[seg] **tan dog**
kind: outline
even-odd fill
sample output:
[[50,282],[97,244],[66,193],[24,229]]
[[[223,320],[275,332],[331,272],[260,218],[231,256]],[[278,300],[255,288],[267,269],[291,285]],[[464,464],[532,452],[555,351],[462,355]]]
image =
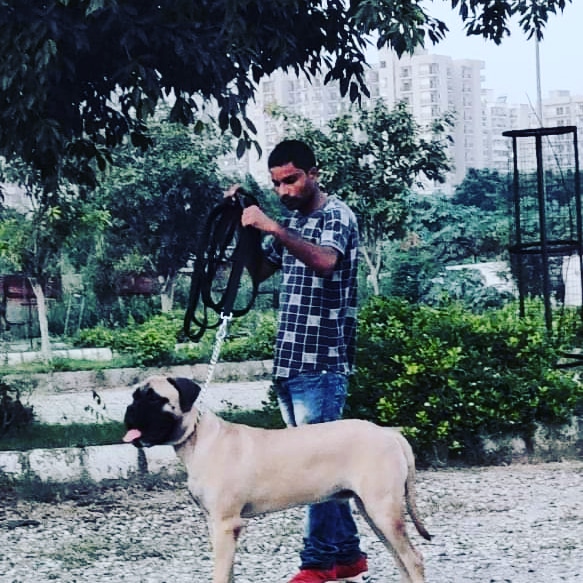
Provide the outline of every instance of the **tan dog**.
[[209,412],[201,414],[194,405],[201,388],[189,379],[154,376],[138,385],[133,395],[133,402],[127,409],[125,419],[128,431],[123,440],[139,447],[172,444],[186,467],[190,492],[206,513],[214,552],[214,568],[213,583],[230,583],[237,539],[248,517],[325,500],[352,497],[374,531],[394,555],[404,583],[424,583],[423,558],[412,546],[406,534],[404,515],[405,503],[418,532],[426,539],[431,539],[418,517],[415,502],[415,469],[413,453],[408,443],[398,431],[357,420],[345,420],[278,430],[266,430],[226,422]]

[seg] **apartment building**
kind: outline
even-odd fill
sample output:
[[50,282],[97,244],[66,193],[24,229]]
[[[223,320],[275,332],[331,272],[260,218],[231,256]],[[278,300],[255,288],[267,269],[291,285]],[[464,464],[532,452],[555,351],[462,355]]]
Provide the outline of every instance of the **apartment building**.
[[[467,168],[484,165],[483,142],[481,138],[482,124],[481,90],[483,62],[476,60],[455,60],[448,56],[428,54],[425,50],[399,58],[387,49],[380,51],[366,75],[371,98],[363,99],[364,105],[380,98],[384,99],[390,107],[401,100],[408,104],[413,114],[422,126],[429,126],[432,121],[448,112],[454,112],[457,117],[451,154],[455,169],[451,174],[446,185],[438,188],[451,189],[462,180]],[[248,115],[254,122],[258,130],[257,139],[264,153],[269,152],[277,142],[284,137],[283,124],[268,114],[275,104],[309,119],[317,126],[322,127],[331,119],[348,110],[350,104],[348,98],[341,98],[337,84],[323,85],[323,78],[316,77],[309,82],[305,77],[288,74],[279,71],[259,83],[255,101],[248,108]],[[249,172],[262,181],[268,180],[264,157],[260,158],[252,151],[242,161],[228,160],[229,165]],[[430,189],[437,185],[427,184]]]
[[[401,101],[406,102],[421,126],[429,126],[432,121],[448,112],[453,112],[456,120],[450,152],[453,168],[445,185],[425,184],[426,189],[450,192],[461,182],[469,168],[491,168],[504,173],[510,171],[512,162],[511,140],[501,134],[507,130],[568,125],[583,127],[583,96],[573,96],[567,91],[554,91],[542,102],[543,124],[539,120],[536,104],[515,104],[483,87],[485,63],[481,60],[455,59],[445,55],[431,54],[424,50],[398,58],[394,52],[384,49],[369,58],[372,64],[366,75],[371,95],[369,99],[363,99],[364,105],[382,97],[390,107]],[[259,158],[253,149],[241,161],[231,157],[226,163],[230,170],[237,169],[242,173],[249,172],[261,182],[268,182],[265,157],[277,142],[285,137],[282,123],[270,116],[269,112],[275,104],[309,119],[317,126],[322,127],[332,118],[348,110],[350,104],[348,98],[341,98],[337,84],[324,85],[323,76],[314,78],[310,81],[304,77],[278,72],[258,84],[255,102],[250,105],[247,113],[258,128],[257,138],[264,155]]]
[[454,112],[456,121],[453,135],[454,141],[450,153],[454,166],[447,183],[450,188],[461,181],[469,167],[481,167],[484,162],[483,144],[481,139],[482,119],[481,87],[483,80],[481,71],[484,67],[483,61],[466,59],[458,60],[442,55],[429,54],[425,51],[419,51],[412,55],[404,56],[400,59],[388,51],[382,51],[380,55],[379,68],[389,62],[395,79],[392,95],[383,91],[379,94],[391,105],[398,101],[405,101],[421,126],[429,126],[432,121],[442,116],[447,112]]
[[482,95],[482,134],[484,157],[484,165],[475,167],[493,169],[505,174],[512,171],[512,144],[510,139],[503,136],[503,132],[513,129],[521,129],[535,127],[539,125],[536,120],[536,114],[530,105],[523,104],[519,105],[510,103],[506,96],[495,96],[491,90],[483,90]]
[[573,96],[568,90],[557,90],[550,92],[548,97],[543,100],[543,122],[546,127],[555,127],[573,125],[583,129],[583,95]]

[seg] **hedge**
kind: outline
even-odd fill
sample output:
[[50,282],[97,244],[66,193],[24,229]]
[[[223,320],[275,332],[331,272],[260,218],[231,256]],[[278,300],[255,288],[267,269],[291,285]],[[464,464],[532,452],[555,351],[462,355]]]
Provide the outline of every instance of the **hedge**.
[[455,303],[443,308],[414,305],[402,299],[374,297],[360,311],[356,374],[352,380],[346,414],[400,427],[425,459],[462,456],[478,461],[483,458],[482,438],[515,435],[531,441],[537,425],[557,426],[568,423],[583,401],[583,390],[572,374],[556,368],[559,345],[546,330],[541,316],[518,318],[516,305],[475,314]]

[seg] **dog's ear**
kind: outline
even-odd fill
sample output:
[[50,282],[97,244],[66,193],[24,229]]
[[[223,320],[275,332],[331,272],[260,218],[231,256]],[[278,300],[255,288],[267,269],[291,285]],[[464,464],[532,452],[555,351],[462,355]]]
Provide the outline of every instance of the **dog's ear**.
[[176,388],[179,394],[179,402],[181,410],[185,413],[191,410],[192,407],[201,392],[200,386],[189,378],[175,377],[177,378],[168,377],[166,380]]

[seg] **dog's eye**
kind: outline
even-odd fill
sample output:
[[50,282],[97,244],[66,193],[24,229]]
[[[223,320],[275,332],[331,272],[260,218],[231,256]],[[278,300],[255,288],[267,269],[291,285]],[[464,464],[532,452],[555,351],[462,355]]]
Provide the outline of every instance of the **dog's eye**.
[[158,394],[155,390],[149,387],[142,394],[142,398],[150,402],[161,403],[165,403],[169,402],[169,399]]

